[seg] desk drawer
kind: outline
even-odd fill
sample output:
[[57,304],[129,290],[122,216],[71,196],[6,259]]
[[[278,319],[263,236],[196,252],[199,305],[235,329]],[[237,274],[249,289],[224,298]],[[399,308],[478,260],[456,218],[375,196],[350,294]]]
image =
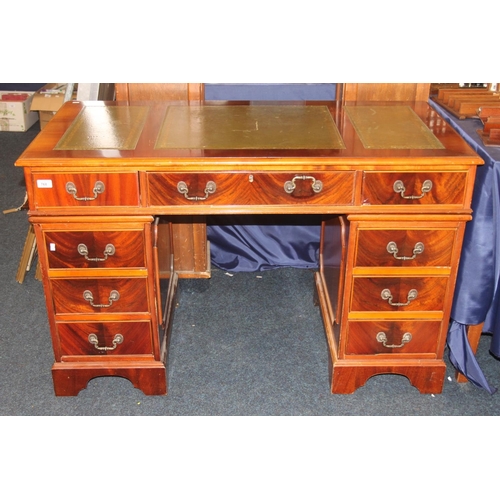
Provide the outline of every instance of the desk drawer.
[[92,323],[59,323],[57,327],[60,341],[61,356],[79,355],[100,356],[141,355],[153,353],[151,327],[148,321],[142,322],[114,322]]
[[300,204],[353,205],[355,172],[312,172],[264,173],[215,173],[211,174],[191,173],[180,174],[152,173],[147,175],[148,194],[147,200],[148,206],[188,205],[199,204],[204,205],[267,205]]
[[369,311],[375,312],[418,311],[442,311],[444,306],[444,299],[446,295],[448,281],[448,277],[354,277],[350,312]]
[[355,266],[362,267],[386,266],[401,267],[436,266],[447,267],[451,266],[451,259],[457,230],[451,229],[435,229],[431,230],[419,229],[398,230],[394,229],[359,229],[356,250]]
[[362,204],[367,205],[430,205],[435,204],[464,205],[467,179],[467,172],[397,172],[393,173],[385,172],[365,172],[363,181],[362,196]]
[[53,299],[56,314],[66,314],[119,313],[133,312],[138,313],[145,313],[149,311],[148,303],[147,282],[146,278],[120,278],[116,279],[102,278],[94,279],[52,279],[51,283]]
[[392,356],[422,353],[432,354],[437,351],[441,321],[403,321],[399,322],[387,321],[349,321],[346,345],[346,355],[359,355],[388,354]]
[[145,255],[144,230],[136,231],[44,231],[44,237],[48,258],[49,268],[53,269],[62,268],[115,268],[124,267],[145,268]]
[[33,202],[35,209],[46,208],[50,207],[54,208],[75,207],[88,208],[104,206],[139,206],[139,198],[138,175],[134,173],[101,174],[97,173],[81,174],[76,173],[58,174],[34,173],[32,177],[33,191],[34,197]]

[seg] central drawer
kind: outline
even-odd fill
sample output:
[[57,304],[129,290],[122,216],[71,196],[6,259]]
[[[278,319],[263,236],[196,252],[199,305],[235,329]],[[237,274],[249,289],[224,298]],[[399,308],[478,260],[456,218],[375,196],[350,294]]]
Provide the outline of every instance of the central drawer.
[[50,279],[55,310],[56,314],[122,313],[145,313],[149,312],[147,278],[119,278],[115,279],[105,278],[97,278],[95,279]]
[[302,172],[268,173],[263,172],[249,173],[187,173],[183,174],[147,173],[147,206],[184,205],[198,204],[207,205],[281,205],[285,204],[352,205],[354,198],[354,189],[355,173],[350,171],[340,172]]

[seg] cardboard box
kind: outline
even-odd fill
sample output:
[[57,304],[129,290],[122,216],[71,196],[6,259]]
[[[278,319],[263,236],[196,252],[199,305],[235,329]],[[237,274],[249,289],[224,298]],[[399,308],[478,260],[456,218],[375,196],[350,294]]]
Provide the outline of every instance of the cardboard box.
[[26,131],[39,120],[38,113],[31,109],[34,92],[28,92],[0,91],[0,131]]
[[41,131],[44,128],[53,117],[56,113],[56,111],[39,111],[40,127]]
[[31,109],[40,113],[40,127],[42,130],[45,126],[60,108],[63,104],[67,85],[66,83],[49,83],[36,92],[33,98]]

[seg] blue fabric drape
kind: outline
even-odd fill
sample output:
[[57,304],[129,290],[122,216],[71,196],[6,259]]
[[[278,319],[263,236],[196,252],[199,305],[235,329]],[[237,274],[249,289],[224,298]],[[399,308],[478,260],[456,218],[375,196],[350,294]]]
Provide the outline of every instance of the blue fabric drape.
[[205,100],[242,100],[246,101],[273,100],[293,101],[312,100],[333,101],[336,97],[336,84],[332,83],[297,83],[293,84],[285,83],[264,84],[254,83],[227,84],[221,83],[209,84],[205,83]]
[[451,321],[448,333],[447,343],[449,350],[449,355],[450,361],[456,369],[466,376],[469,381],[478,387],[487,390],[490,394],[494,394],[497,389],[489,384],[477,361],[468,341],[467,332],[467,326],[458,322],[453,320]]
[[210,242],[211,259],[213,264],[224,270],[247,272],[267,270],[281,267],[312,268],[318,268],[320,232],[320,219],[315,216],[235,216],[211,218],[207,221],[207,237]]
[[496,356],[500,356],[500,296],[499,292],[500,276],[500,229],[499,225],[500,195],[500,148],[486,147],[477,133],[482,127],[482,122],[478,119],[459,120],[431,100],[431,105],[454,127],[461,136],[486,163],[482,166],[478,166],[472,202],[473,219],[467,223],[465,233],[451,315],[452,319],[448,334],[448,345],[450,352],[450,360],[458,370],[466,376],[470,381],[492,393],[496,391],[486,380],[477,362],[468,342],[466,325],[474,325],[484,322],[483,331],[493,334],[489,351]]

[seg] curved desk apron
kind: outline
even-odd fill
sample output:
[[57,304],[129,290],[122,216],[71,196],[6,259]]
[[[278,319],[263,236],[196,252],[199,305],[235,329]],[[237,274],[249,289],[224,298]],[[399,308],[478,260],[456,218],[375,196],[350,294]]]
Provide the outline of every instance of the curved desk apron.
[[465,375],[469,381],[493,394],[497,389],[490,386],[478,364],[467,337],[467,326],[484,323],[483,331],[492,334],[490,352],[495,356],[500,357],[500,232],[500,147],[485,147],[476,131],[482,129],[482,122],[478,119],[458,120],[435,102],[429,102],[448,121],[484,161],[484,165],[477,169],[474,191],[472,202],[473,218],[466,227],[452,310],[450,327],[447,340],[450,354],[450,360],[457,370]]

